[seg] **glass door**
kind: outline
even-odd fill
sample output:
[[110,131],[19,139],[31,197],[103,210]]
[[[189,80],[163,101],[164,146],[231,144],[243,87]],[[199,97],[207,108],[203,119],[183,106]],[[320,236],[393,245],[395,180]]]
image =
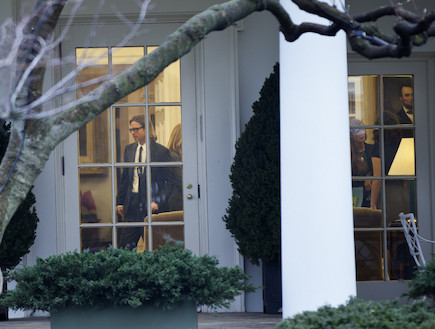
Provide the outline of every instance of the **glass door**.
[[430,211],[428,205],[428,191],[429,163],[425,148],[428,144],[427,123],[427,88],[425,82],[425,64],[421,62],[410,62],[406,65],[391,62],[387,63],[350,63],[349,67],[350,75],[348,80],[349,92],[349,119],[351,154],[353,207],[356,269],[358,286],[358,296],[374,299],[400,297],[407,287],[399,281],[412,279],[415,263],[409,251],[398,216],[400,212],[415,214],[420,230],[428,230],[430,219]]
[[[168,242],[182,241],[190,249],[198,253],[198,196],[196,138],[196,117],[194,85],[193,54],[169,65],[149,86],[138,89],[106,110],[65,142],[65,161],[74,167],[65,173],[66,214],[67,244],[81,250],[88,249],[95,251],[111,246],[152,250]],[[104,29],[104,41],[93,47],[82,47],[86,43],[80,41],[87,26],[73,27],[70,32],[72,36],[61,50],[74,55],[76,68],[85,63],[93,63],[77,74],[77,81],[83,85],[76,93],[75,98],[81,98],[99,85],[99,78],[107,76],[112,77],[124,71],[145,54],[154,51],[164,33],[169,33],[167,24],[159,30],[156,25],[152,25],[154,33],[150,32],[144,37],[130,41],[127,46],[117,47],[117,36],[122,37],[122,27],[110,25]],[[72,65],[64,65],[66,75]]]

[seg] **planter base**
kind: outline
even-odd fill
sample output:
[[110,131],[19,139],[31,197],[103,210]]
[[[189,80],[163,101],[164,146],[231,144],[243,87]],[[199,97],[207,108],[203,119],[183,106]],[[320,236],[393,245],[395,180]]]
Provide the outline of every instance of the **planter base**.
[[281,269],[281,265],[279,261],[272,262],[263,262],[263,282],[264,288],[263,292],[264,310],[265,314],[276,314],[282,312],[282,288]]
[[185,302],[175,307],[169,311],[163,311],[162,309],[152,306],[145,306],[137,308],[133,308],[126,306],[114,308],[115,307],[99,308],[83,307],[66,309],[51,313],[51,329],[121,329],[135,329],[139,328],[144,329],[197,329],[197,311],[195,303],[191,302]]

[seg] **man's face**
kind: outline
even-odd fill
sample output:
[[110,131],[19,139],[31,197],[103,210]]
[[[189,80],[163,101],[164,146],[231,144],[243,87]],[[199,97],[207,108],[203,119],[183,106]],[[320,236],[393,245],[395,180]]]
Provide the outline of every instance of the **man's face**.
[[405,87],[402,87],[402,91],[401,96],[400,98],[404,106],[409,109],[412,109],[413,105],[413,89],[410,87]]
[[130,124],[130,131],[135,141],[141,143],[139,144],[144,144],[146,140],[146,133],[144,127],[139,123],[135,121],[132,121]]

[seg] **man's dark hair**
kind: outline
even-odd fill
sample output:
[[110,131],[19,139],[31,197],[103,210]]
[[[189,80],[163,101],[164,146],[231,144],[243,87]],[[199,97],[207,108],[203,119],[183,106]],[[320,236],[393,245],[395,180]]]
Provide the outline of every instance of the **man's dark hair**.
[[144,127],[145,127],[145,119],[144,115],[136,115],[131,118],[129,122],[130,124],[134,121],[140,124]]
[[413,89],[413,85],[412,87],[411,83],[405,83],[401,85],[399,91],[399,97],[402,97],[402,93],[403,95],[402,91],[404,87],[408,87],[412,89]]
[[[145,116],[143,115],[136,115],[132,117],[129,122],[131,124],[133,121],[138,123],[143,127],[145,128]],[[156,141],[157,139],[157,137],[154,126],[150,120],[149,122],[149,137],[151,141]]]

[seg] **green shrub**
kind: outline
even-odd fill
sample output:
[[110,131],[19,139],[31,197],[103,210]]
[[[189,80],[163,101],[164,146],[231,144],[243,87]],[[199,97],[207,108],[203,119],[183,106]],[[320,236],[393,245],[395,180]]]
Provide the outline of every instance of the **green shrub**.
[[207,305],[211,307],[228,307],[229,302],[244,291],[254,291],[253,287],[245,282],[247,277],[238,266],[234,268],[218,267],[217,259],[210,256],[196,256],[178,245],[174,246],[167,245],[158,250],[139,254],[135,251],[111,248],[95,253],[87,252],[71,252],[61,255],[50,256],[46,259],[38,259],[35,265],[16,269],[8,274],[8,280],[17,280],[17,288],[6,293],[2,302],[5,306],[15,309],[40,310],[57,310],[61,308],[87,305],[94,306],[107,306],[128,305],[138,307],[144,304],[170,309],[175,304],[186,300],[194,301],[199,305]]
[[415,276],[412,280],[408,282],[409,290],[407,294],[410,298],[414,298],[427,297],[435,298],[435,260],[431,260],[426,263],[426,265],[419,268],[419,271],[416,271]]
[[428,304],[423,301],[415,302],[405,305],[401,305],[394,301],[375,302],[356,299],[351,299],[347,304],[334,308],[329,306],[321,307],[318,311],[299,314],[290,319],[283,320],[275,329],[413,329],[417,328],[424,329],[431,329],[435,328],[435,311],[429,308]]
[[245,129],[236,144],[236,151],[234,161],[232,165],[230,178],[233,190],[233,194],[229,202],[227,213],[223,219],[226,223],[226,227],[233,235],[238,245],[239,251],[253,263],[258,264],[260,259],[267,262],[280,260],[281,241],[280,230],[281,221],[280,216],[280,151],[279,88],[279,67],[276,63],[273,73],[265,81],[260,93],[260,99],[252,105],[254,114],[246,125]]

